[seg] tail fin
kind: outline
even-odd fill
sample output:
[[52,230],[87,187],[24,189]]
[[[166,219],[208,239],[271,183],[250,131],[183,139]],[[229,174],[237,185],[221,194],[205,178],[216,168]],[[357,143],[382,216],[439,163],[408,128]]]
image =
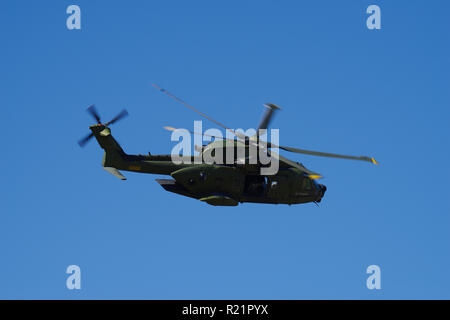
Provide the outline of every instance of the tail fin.
[[126,154],[123,150],[119,143],[115,140],[111,134],[111,129],[103,125],[95,125],[90,127],[98,143],[105,151],[102,164],[105,167],[111,167],[119,169],[121,168],[126,156]]

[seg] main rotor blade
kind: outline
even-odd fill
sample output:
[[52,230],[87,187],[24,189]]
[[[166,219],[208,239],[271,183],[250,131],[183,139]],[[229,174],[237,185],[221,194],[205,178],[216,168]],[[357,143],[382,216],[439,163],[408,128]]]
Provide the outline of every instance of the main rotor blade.
[[78,143],[80,147],[84,147],[89,140],[95,135],[92,132],[86,136],[78,141]]
[[98,124],[101,124],[101,122],[99,114],[95,107],[94,103],[93,105],[92,105],[87,108],[87,112],[93,117],[94,117]]
[[245,139],[247,136],[239,132],[237,132],[229,128],[223,124],[217,121],[205,114],[195,108],[171,93],[155,84],[152,84],[155,88],[164,93],[178,102],[184,105],[200,115],[204,117],[219,126],[223,128],[237,136],[237,137],[241,139]]
[[378,163],[374,158],[365,156],[355,156],[339,154],[323,152],[309,150],[303,149],[295,148],[280,146],[271,145],[271,147],[277,147],[286,151],[303,154],[325,157],[327,157],[345,159],[357,160],[370,162],[378,165]]
[[363,156],[356,156],[339,154],[323,152],[316,151],[296,148],[289,147],[283,146],[279,146],[269,142],[263,141],[259,141],[258,145],[267,148],[278,148],[287,151],[296,153],[316,156],[336,158],[345,159],[357,160],[370,162],[374,164],[379,165],[379,164],[373,157]]
[[127,116],[128,116],[128,111],[125,109],[124,109],[110,121],[105,124],[105,126],[107,126],[114,123],[123,118]]
[[266,109],[262,119],[258,127],[258,133],[257,133],[259,136],[259,130],[262,129],[267,129],[273,116],[274,111],[280,109],[280,107],[276,105],[271,103],[264,104],[264,106],[268,109]]

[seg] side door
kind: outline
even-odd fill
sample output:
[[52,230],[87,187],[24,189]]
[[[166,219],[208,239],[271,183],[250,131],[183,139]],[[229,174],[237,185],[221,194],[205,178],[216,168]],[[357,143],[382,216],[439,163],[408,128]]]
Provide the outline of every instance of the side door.
[[268,176],[267,189],[267,197],[275,202],[280,203],[284,202],[289,196],[290,192],[288,184],[289,182],[286,176],[283,174],[278,173],[278,175]]

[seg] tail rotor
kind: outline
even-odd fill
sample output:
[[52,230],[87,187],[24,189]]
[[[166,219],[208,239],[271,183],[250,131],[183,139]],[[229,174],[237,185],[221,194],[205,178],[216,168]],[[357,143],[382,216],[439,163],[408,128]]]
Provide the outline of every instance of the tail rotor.
[[[96,127],[107,127],[112,124],[113,124],[129,115],[126,109],[124,109],[111,120],[109,122],[103,123],[101,122],[101,118],[95,106],[96,105],[92,105],[88,107],[86,111],[96,120],[97,124],[90,126],[91,130]],[[86,136],[79,140],[78,143],[80,147],[84,147],[94,136],[94,132],[91,132]]]

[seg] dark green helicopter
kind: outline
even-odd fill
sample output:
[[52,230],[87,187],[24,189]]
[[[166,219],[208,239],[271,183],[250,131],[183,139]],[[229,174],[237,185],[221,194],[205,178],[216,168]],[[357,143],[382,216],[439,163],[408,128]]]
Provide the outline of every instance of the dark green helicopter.
[[[185,196],[200,200],[215,206],[235,206],[242,202],[281,204],[296,204],[312,202],[317,203],[321,201],[327,189],[325,185],[317,183],[316,179],[322,178],[320,174],[310,171],[300,163],[288,159],[271,150],[275,148],[296,153],[335,158],[360,160],[378,164],[374,158],[363,156],[352,156],[314,151],[280,146],[261,140],[258,134],[250,137],[229,128],[209,117],[167,91],[155,85],[157,89],[166,94],[233,134],[235,139],[216,137],[215,141],[201,147],[195,147],[200,154],[196,156],[187,156],[183,157],[186,161],[179,163],[172,161],[172,155],[130,155],[125,152],[111,134],[109,126],[128,115],[127,111],[123,110],[109,122],[102,123],[99,114],[93,104],[87,110],[98,123],[89,127],[91,133],[78,142],[82,148],[93,136],[104,151],[102,164],[105,170],[122,180],[126,180],[119,170],[172,176],[173,179],[155,179],[165,190]],[[267,175],[261,174],[261,168],[266,166],[257,160],[252,162],[248,161],[250,147],[265,151],[269,155],[279,161],[276,174]],[[210,154],[222,149],[224,158],[230,150],[230,145],[233,150],[244,148],[244,159],[238,157],[238,152],[233,152],[234,161],[223,164],[205,162],[203,157],[206,153]],[[267,129],[274,113],[279,107],[273,104],[264,104],[267,108],[257,129]],[[177,129],[170,127],[164,127],[172,131]],[[193,134],[200,134],[197,132],[189,132]]]

